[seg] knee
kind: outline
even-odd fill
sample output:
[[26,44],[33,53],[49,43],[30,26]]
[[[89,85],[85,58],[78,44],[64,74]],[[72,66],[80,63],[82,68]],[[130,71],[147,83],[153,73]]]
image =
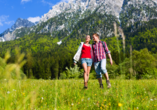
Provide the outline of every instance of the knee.
[[87,74],[91,73],[89,72],[91,71],[87,71]]
[[87,74],[89,72],[85,71],[84,70],[84,74]]
[[96,76],[97,80],[98,78],[102,78],[102,75],[100,74],[96,74]]
[[102,68],[101,70],[103,74],[107,73],[107,69],[106,68]]

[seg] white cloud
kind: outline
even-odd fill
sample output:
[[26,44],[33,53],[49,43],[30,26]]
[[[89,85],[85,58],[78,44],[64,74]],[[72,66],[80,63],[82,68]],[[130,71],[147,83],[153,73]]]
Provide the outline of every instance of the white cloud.
[[[61,0],[55,4],[54,4],[50,2],[48,2],[44,0],[40,1],[44,4],[49,5],[51,7],[62,2],[64,2],[68,3],[70,0]],[[72,1],[74,0],[71,0]]]
[[30,0],[21,0],[21,3],[32,1]]
[[0,26],[4,26],[3,25],[0,21]]
[[54,4],[53,3],[45,1],[46,0],[42,0],[41,2],[50,6],[51,8]]
[[36,17],[29,17],[28,20],[34,23],[40,21],[41,18],[38,16]]
[[9,25],[14,23],[14,21],[9,21],[5,22],[5,24]]
[[59,2],[64,2],[68,3],[70,1],[68,0],[62,0]]
[[3,26],[3,23],[8,20],[8,17],[10,16],[6,15],[1,15],[0,18],[0,26]]

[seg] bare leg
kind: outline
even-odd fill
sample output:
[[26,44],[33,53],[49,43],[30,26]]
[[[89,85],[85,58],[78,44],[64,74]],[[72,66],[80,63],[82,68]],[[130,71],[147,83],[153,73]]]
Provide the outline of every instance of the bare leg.
[[104,77],[107,79],[105,80],[109,80],[108,72],[107,71],[104,75]]
[[106,79],[107,87],[110,88],[111,86],[111,84],[109,80],[108,72],[107,71],[104,75]]
[[91,66],[87,66],[87,83],[89,79],[89,75],[91,68]]
[[102,84],[102,78],[98,78],[99,84]]
[[88,79],[87,74],[87,64],[85,63],[82,64],[84,71],[84,86],[88,87],[87,86],[87,79],[88,81],[87,77]]

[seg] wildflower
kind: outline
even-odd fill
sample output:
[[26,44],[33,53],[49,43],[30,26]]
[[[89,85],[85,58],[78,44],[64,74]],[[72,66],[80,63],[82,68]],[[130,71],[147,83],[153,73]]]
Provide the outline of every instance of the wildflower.
[[149,99],[152,101],[153,101],[153,99]]
[[120,103],[118,103],[118,106],[121,107],[123,105]]
[[90,98],[87,99],[90,100]]
[[73,106],[75,104],[72,103],[71,105]]
[[41,97],[42,100],[45,98]]
[[7,94],[10,94],[10,91],[7,91]]

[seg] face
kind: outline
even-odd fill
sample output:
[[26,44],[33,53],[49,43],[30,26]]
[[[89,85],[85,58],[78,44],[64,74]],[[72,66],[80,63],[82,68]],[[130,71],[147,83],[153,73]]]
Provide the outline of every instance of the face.
[[93,41],[95,41],[99,38],[97,36],[93,35]]
[[91,40],[89,35],[87,35],[86,38],[86,42],[89,42]]

